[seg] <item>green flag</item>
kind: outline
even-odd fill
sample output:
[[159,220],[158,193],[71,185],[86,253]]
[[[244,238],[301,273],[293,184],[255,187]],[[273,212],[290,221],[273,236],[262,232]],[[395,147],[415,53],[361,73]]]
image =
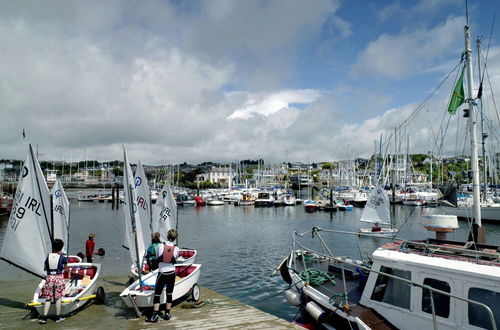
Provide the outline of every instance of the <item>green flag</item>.
[[463,79],[465,67],[465,65],[464,65],[459,79],[458,80],[453,92],[448,109],[449,114],[455,114],[459,106],[463,104],[465,101],[465,96],[463,84]]

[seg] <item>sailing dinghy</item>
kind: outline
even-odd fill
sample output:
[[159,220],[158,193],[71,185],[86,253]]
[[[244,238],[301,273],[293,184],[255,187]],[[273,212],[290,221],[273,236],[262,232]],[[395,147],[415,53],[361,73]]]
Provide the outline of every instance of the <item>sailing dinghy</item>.
[[[142,163],[139,160],[135,176],[134,184],[137,195],[136,200],[137,207],[142,235],[143,251],[147,249],[151,240],[151,232],[160,232],[161,242],[167,242],[167,232],[173,228],[172,223],[177,223],[177,206],[175,199],[168,183],[165,184],[158,196],[155,205],[152,204],[150,190]],[[180,256],[176,261],[180,264],[190,264],[194,263],[197,251],[193,249],[180,248]],[[142,258],[142,262],[143,272],[148,272],[149,268],[144,258]],[[135,262],[131,266],[132,273],[137,277],[137,267]],[[145,256],[144,253],[139,255]]]
[[[29,145],[29,151],[17,187],[13,209],[10,216],[4,241],[0,255],[1,259],[29,273],[42,279],[34,294],[33,300],[27,306],[34,307],[41,315],[45,304],[44,293],[42,289],[45,283],[44,260],[52,249],[52,238],[61,238],[67,242],[68,236],[66,221],[66,216],[69,216],[69,203],[63,200],[64,193],[61,185],[56,189],[59,201],[54,201],[52,211],[49,191],[45,179],[31,145]],[[76,310],[92,299],[102,302],[104,301],[104,291],[101,286],[97,290],[99,294],[93,294],[96,290],[96,281],[100,272],[100,264],[88,263],[80,263],[81,259],[77,257],[69,257],[68,261],[77,261],[68,263],[64,271],[66,287],[61,310],[62,315],[68,314]],[[52,303],[47,316],[55,316],[55,305]]]
[[[126,234],[128,243],[130,248],[131,257],[135,264],[137,270],[141,261],[139,251],[140,246],[145,250],[144,241],[141,236],[142,232],[142,221],[138,218],[140,217],[139,208],[137,204],[137,189],[136,185],[132,185],[133,179],[130,166],[125,149],[124,150],[124,184],[125,208]],[[154,291],[158,270],[143,275],[142,272],[136,272],[139,278],[128,286],[120,295],[127,306],[134,308],[138,316],[142,315],[139,309],[152,307]],[[200,296],[200,291],[197,283],[200,275],[201,264],[179,264],[175,266],[176,276],[176,281],[173,292],[173,301],[191,294],[194,301],[198,301]],[[162,208],[164,212],[158,212],[162,216],[163,224],[159,218],[153,222],[153,230],[158,231],[166,237],[168,230],[163,232],[162,228],[167,226],[165,219],[169,219],[164,215],[169,214],[164,207],[172,207],[169,203],[165,204],[165,199],[169,194],[162,191],[155,205]],[[166,303],[166,294],[163,290],[160,300],[160,304]]]
[[360,221],[375,224],[372,228],[360,228],[358,232],[364,236],[387,236],[389,237],[395,235],[398,231],[397,229],[380,227],[380,225],[390,225],[390,204],[388,196],[384,191],[381,186],[376,186],[371,192],[361,217]]

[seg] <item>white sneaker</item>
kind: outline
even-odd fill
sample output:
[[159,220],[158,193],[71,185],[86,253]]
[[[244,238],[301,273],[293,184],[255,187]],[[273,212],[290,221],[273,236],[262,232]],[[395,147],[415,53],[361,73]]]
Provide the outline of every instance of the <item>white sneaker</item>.
[[58,323],[63,321],[66,319],[60,316],[54,321]]

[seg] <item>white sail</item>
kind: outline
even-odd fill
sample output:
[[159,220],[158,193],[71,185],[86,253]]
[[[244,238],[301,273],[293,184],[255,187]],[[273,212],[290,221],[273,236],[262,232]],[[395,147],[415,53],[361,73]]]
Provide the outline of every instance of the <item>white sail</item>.
[[37,159],[30,144],[27,158],[23,166],[16,191],[14,203],[10,216],[0,256],[4,260],[36,275],[44,277],[44,261],[51,249],[50,230],[50,201],[48,188],[44,177]]
[[142,163],[139,161],[136,171],[135,176],[135,181],[136,201],[138,212],[139,217],[138,219],[139,223],[137,225],[141,227],[142,237],[142,241],[145,245],[141,248],[145,250],[151,241],[151,194],[150,190],[144,170]]
[[171,189],[168,183],[166,183],[158,196],[158,198],[153,208],[152,224],[152,228],[153,232],[159,232],[161,236],[161,241],[166,241],[168,231],[175,226],[177,219],[177,205]]
[[53,221],[54,235],[54,239],[57,238],[62,239],[65,244],[65,251],[67,251],[67,247],[69,234],[69,201],[66,195],[61,182],[58,178],[51,191],[52,199]]
[[368,200],[364,209],[360,221],[367,222],[383,224],[390,224],[390,206],[389,199],[387,195],[384,190],[380,186],[376,186],[371,192],[369,196]]
[[[142,236],[141,225],[137,226],[139,216],[137,210],[137,206],[135,202],[137,199],[134,184],[132,172],[125,149],[124,147],[124,185],[123,189],[124,193],[124,202],[125,206],[123,207],[126,233],[125,232],[127,246],[128,246],[131,258],[135,265],[137,262],[137,256],[142,257],[145,251]],[[137,243],[138,250],[136,250],[136,239]],[[129,196],[131,192],[132,196]]]

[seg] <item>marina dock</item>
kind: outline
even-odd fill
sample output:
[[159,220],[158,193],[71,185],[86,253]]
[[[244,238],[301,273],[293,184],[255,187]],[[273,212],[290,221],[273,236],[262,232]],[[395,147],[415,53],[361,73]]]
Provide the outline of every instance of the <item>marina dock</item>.
[[85,308],[58,324],[51,320],[45,325],[39,325],[37,314],[24,307],[27,302],[29,302],[38,283],[36,280],[13,282],[0,281],[1,294],[0,303],[0,329],[19,329],[33,326],[47,327],[51,329],[142,329],[147,328],[154,329],[158,328],[183,329],[300,329],[296,325],[253,307],[237,301],[201,286],[201,299],[204,303],[201,307],[193,308],[194,303],[184,301],[179,303],[172,308],[173,319],[166,321],[160,318],[157,324],[145,323],[145,317],[138,318],[133,309],[126,307],[119,295],[122,290],[127,279],[125,275],[115,277],[104,277],[99,285],[103,286],[106,292],[106,303],[102,305],[90,304]]

